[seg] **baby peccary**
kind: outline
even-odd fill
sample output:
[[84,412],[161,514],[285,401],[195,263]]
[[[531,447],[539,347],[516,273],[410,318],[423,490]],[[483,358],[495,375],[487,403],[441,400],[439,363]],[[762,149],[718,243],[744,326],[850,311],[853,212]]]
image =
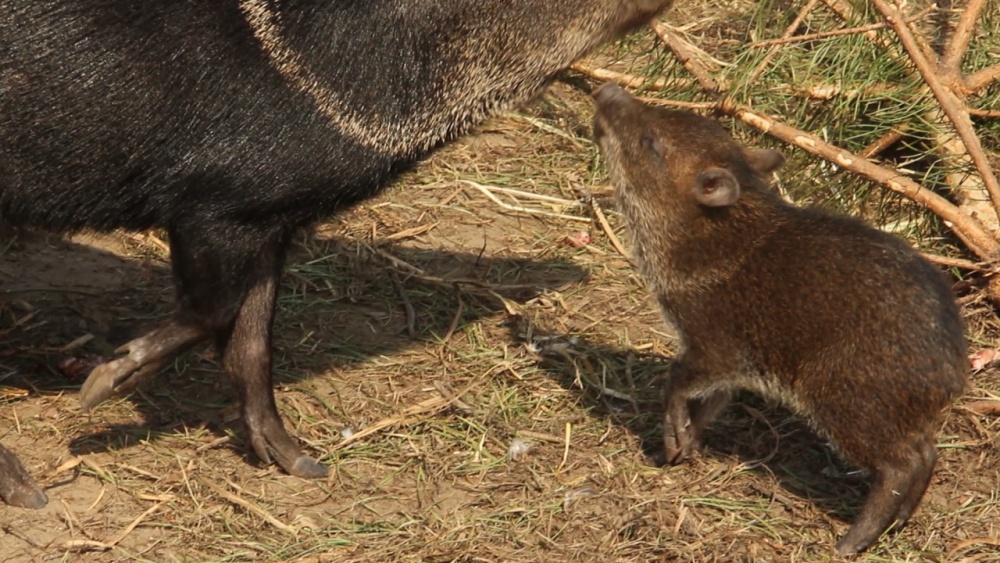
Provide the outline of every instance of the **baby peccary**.
[[201,0],[0,0],[0,221],[62,232],[162,228],[168,231],[176,297],[175,315],[148,333],[121,346],[118,357],[94,370],[81,390],[81,405],[87,409],[114,394],[128,393],[197,342],[213,341],[221,353],[222,367],[238,388],[249,445],[261,457],[300,477],[323,477],[328,470],[304,452],[283,427],[272,392],[271,349],[273,315],[284,256],[295,231],[373,196],[435,148],[469,130],[476,123],[538,93],[556,73],[599,44],[641,25],[670,4],[670,0]]
[[784,161],[778,152],[739,146],[717,122],[690,113],[646,106],[613,84],[596,91],[595,135],[608,165],[620,207],[632,234],[636,260],[666,319],[678,329],[683,347],[671,367],[665,385],[664,430],[667,462],[676,464],[697,446],[700,433],[736,390],[750,390],[777,400],[804,417],[850,461],[872,472],[873,486],[851,529],[837,544],[837,553],[847,556],[865,548],[891,525],[901,526],[911,516],[929,482],[936,459],[934,434],[944,410],[964,389],[968,364],[960,315],[944,276],[904,242],[853,219],[788,205],[768,185],[766,177]]

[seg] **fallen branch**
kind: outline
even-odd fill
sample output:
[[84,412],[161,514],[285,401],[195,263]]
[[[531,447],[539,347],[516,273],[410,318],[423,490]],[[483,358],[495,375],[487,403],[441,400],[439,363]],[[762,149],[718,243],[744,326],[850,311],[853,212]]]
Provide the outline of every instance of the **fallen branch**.
[[878,155],[889,147],[903,138],[908,127],[905,123],[904,125],[895,127],[867,146],[859,152],[859,156],[866,159],[870,159]]
[[[941,108],[948,117],[962,141],[983,181],[995,210],[1000,210],[1000,185],[984,152],[980,140],[973,127],[967,112],[963,112],[963,105],[959,98],[937,78],[936,72],[922,50],[899,10],[884,0],[871,0],[892,26],[918,71],[939,102]],[[971,4],[981,0],[972,0]],[[964,47],[960,50],[964,56]],[[993,255],[990,259],[998,257]],[[969,9],[964,16],[969,14]]]
[[921,252],[921,255],[930,262],[949,267],[953,267],[973,271],[987,272],[992,271],[987,264],[979,263],[964,259],[944,256],[925,252]]
[[882,167],[845,150],[830,144],[815,136],[787,125],[771,117],[758,113],[740,105],[724,103],[719,109],[764,132],[850,171],[863,175],[929,209],[943,219],[948,227],[966,242],[980,258],[990,261],[1000,258],[1000,244],[973,218],[965,214],[956,206],[941,196],[923,187],[899,172]]

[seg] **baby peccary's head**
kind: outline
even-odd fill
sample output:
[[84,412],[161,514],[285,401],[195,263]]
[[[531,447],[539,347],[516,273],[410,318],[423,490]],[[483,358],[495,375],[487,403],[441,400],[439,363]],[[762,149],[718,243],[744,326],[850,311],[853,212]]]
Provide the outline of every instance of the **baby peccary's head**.
[[887,528],[905,523],[925,492],[936,460],[934,433],[943,411],[964,389],[968,363],[961,319],[945,277],[904,242],[853,219],[785,204],[768,185],[767,176],[784,162],[779,152],[739,146],[717,122],[693,114],[644,105],[616,86],[607,85],[596,91],[595,135],[606,160],[622,213],[627,219],[638,264],[667,321],[676,326],[684,344],[666,381],[664,423],[667,462],[676,463],[697,446],[699,435],[735,390],[746,389],[779,401],[804,417],[850,461],[872,471],[872,488],[852,527],[837,544],[838,554],[852,554],[870,545]]

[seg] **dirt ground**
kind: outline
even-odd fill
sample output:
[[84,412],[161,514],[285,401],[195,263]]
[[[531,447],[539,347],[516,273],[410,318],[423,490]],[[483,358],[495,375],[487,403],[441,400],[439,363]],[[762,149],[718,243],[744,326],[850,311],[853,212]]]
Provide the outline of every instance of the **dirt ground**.
[[[658,380],[676,344],[627,259],[616,249],[594,210],[628,246],[589,137],[590,102],[581,90],[559,83],[526,109],[495,119],[426,162],[390,191],[299,237],[289,261],[277,317],[275,351],[276,393],[287,427],[332,470],[327,481],[294,479],[249,453],[232,393],[210,348],[196,348],[140,392],[81,413],[76,396],[87,366],[169,314],[172,298],[165,246],[156,233],[75,236],[67,240],[39,233],[6,233],[0,258],[0,394],[0,440],[16,452],[49,494],[49,505],[36,512],[0,505],[0,559],[10,562],[86,561],[826,561],[859,507],[867,486],[794,415],[747,394],[709,428],[706,452],[676,467],[656,468],[648,460],[660,441]],[[930,488],[914,520],[860,558],[866,561],[1000,561],[1000,420],[966,409],[972,401],[1000,394],[1000,371],[990,368],[973,375],[970,390],[948,415],[939,435],[940,460]],[[995,346],[995,314],[973,296],[965,309],[972,349]],[[588,232],[592,244],[577,248],[568,240]]]

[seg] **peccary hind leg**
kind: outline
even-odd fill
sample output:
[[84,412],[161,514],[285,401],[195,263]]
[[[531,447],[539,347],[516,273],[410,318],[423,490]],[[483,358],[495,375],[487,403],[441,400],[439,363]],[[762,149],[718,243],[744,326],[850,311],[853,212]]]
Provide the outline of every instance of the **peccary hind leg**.
[[936,451],[932,437],[922,437],[914,441],[912,449],[903,445],[905,458],[885,461],[874,468],[872,488],[860,512],[846,535],[837,542],[836,553],[841,556],[853,555],[873,543],[889,526],[900,527],[906,522],[921,499],[929,483],[936,460]]
[[175,318],[141,337],[127,343],[117,349],[115,353],[127,355],[101,365],[94,369],[82,387],[80,393],[80,402],[82,409],[86,411],[114,395],[120,395],[132,392],[144,381],[154,375],[168,362],[191,346],[207,337],[209,333],[204,327],[182,323]]
[[46,496],[35,484],[15,455],[0,443],[0,496],[4,501],[13,506],[37,509],[45,506],[48,500]]

